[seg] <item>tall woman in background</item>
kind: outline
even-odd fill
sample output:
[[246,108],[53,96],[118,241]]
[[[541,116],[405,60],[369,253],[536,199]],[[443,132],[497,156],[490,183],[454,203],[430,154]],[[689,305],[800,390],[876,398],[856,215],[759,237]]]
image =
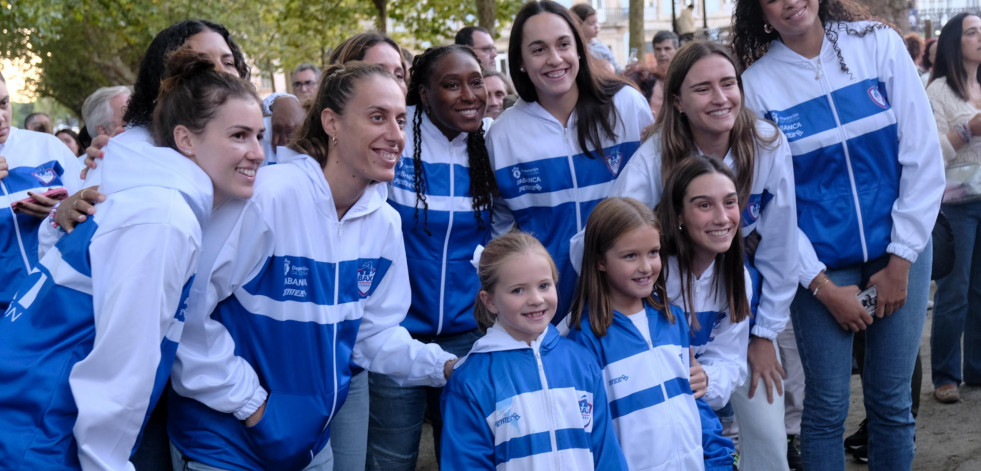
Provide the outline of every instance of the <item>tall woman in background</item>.
[[525,4],[516,16],[509,45],[509,70],[520,99],[510,112],[501,115],[488,132],[487,143],[501,196],[500,204],[495,206],[494,235],[506,233],[514,224],[538,238],[548,250],[559,270],[558,290],[559,303],[554,322],[561,320],[568,312],[577,277],[570,260],[569,239],[582,229],[592,208],[609,194],[612,183],[639,145],[641,130],[654,121],[645,97],[625,82],[591,70],[587,51],[580,28],[567,9],[556,2],[545,0]]
[[[936,399],[944,403],[956,402],[959,398],[958,387],[962,380],[968,384],[981,385],[981,200],[944,203],[941,209],[951,225],[956,256],[951,274],[938,280],[931,336],[932,375]],[[977,74],[981,63],[981,17],[961,12],[946,23],[938,40],[936,62],[927,92],[933,109],[946,165],[966,164],[981,165],[981,83]],[[964,343],[963,366],[961,359],[961,336]]]
[[[803,464],[810,471],[844,469],[843,435],[849,404],[853,331],[866,330],[866,373],[862,380],[868,420],[870,469],[902,470],[912,468],[915,423],[911,415],[910,383],[926,310],[932,255],[929,244],[943,189],[943,169],[929,104],[901,37],[883,23],[869,20],[868,14],[849,0],[738,0],[733,20],[734,50],[747,69],[743,75],[747,107],[776,123],[788,138],[794,163],[802,271],[791,313],[804,371],[806,388],[801,429]],[[879,295],[873,318],[856,298],[861,289],[876,286]]]

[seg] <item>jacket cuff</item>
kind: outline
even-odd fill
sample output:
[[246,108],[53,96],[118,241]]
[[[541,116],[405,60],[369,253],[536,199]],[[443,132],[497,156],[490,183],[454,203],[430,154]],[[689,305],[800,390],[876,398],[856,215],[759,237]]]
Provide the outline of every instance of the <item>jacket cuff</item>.
[[892,254],[896,255],[912,263],[916,262],[918,256],[917,252],[908,246],[893,242],[889,244],[886,249],[886,252]]
[[757,324],[751,329],[751,335],[758,337],[765,338],[770,340],[775,341],[779,333]]
[[240,409],[234,412],[233,414],[236,419],[240,421],[245,420],[256,412],[262,404],[266,401],[268,394],[266,390],[260,386],[257,388],[255,393],[251,399]]
[[433,371],[430,376],[430,382],[432,387],[444,387],[447,381],[444,370],[444,366],[447,362],[459,358],[455,355],[444,351],[437,356],[437,360]]

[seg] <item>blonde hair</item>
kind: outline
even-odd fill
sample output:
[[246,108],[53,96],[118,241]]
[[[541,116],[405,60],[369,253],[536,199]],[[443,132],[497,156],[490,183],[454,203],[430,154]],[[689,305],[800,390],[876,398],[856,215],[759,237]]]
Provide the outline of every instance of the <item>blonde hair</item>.
[[[477,270],[482,291],[492,294],[499,280],[500,268],[515,255],[530,252],[540,254],[547,260],[551,270],[553,281],[558,282],[558,274],[554,262],[540,241],[530,234],[518,231],[512,231],[488,243],[481,255]],[[495,323],[496,317],[481,300],[478,293],[474,306],[474,316],[480,330],[484,332]]]
[[[591,327],[597,337],[603,337],[613,320],[613,311],[611,289],[608,278],[599,268],[606,252],[611,249],[624,234],[635,229],[646,226],[654,228],[660,235],[662,231],[656,216],[652,210],[636,199],[621,197],[611,197],[600,202],[593,210],[588,218],[585,230],[582,267],[570,314],[570,323],[573,328],[579,329],[584,311],[588,308]],[[675,320],[669,309],[665,309],[666,291],[663,276],[658,272],[652,293],[644,299],[646,304],[664,312],[667,319],[674,324]]]

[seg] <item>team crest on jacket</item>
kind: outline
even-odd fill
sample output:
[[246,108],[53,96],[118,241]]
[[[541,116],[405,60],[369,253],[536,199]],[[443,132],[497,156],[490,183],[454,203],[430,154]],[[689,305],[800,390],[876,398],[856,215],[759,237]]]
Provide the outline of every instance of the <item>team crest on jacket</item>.
[[607,165],[613,176],[617,176],[621,167],[623,159],[622,151],[621,153],[618,149],[617,151],[608,156],[606,160]]
[[877,86],[873,86],[868,89],[868,94],[871,99],[875,104],[884,109],[888,106],[885,99],[882,95],[880,91]]
[[512,170],[512,176],[516,179],[520,179],[521,175],[521,171],[520,168],[516,167],[513,167]]
[[586,392],[581,392],[579,395],[578,402],[583,423],[583,428],[589,430],[591,429],[593,414],[593,394]]
[[359,294],[363,297],[367,296],[372,286],[375,274],[377,270],[373,261],[369,260],[370,261],[365,261],[357,271],[357,282]]
[[57,176],[52,168],[37,167],[32,175],[40,181],[44,185],[48,185],[55,180]]

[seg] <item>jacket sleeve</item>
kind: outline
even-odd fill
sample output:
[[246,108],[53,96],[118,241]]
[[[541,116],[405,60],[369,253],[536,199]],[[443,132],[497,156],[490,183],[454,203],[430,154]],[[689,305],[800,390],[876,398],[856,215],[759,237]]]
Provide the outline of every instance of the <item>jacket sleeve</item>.
[[107,470],[134,469],[128,461],[149,409],[157,372],[163,357],[161,349],[164,341],[179,341],[179,310],[185,285],[190,281],[197,264],[198,240],[174,227],[155,224],[143,224],[122,228],[99,236],[90,243],[89,252],[92,263],[92,279],[95,337],[91,352],[74,366],[69,376],[69,383],[78,411],[74,431],[81,467],[86,470]]
[[723,428],[716,414],[706,401],[699,399],[695,400],[699,412],[702,431],[702,445],[706,471],[731,471],[733,467],[733,455],[735,448],[733,442],[723,435]]
[[394,224],[391,236],[392,264],[372,296],[367,299],[352,357],[354,363],[373,372],[386,375],[401,386],[429,386],[440,387],[445,384],[444,364],[457,357],[444,351],[436,343],[426,344],[412,338],[406,329],[400,325],[409,309],[411,298],[410,288],[403,241],[398,224]]
[[[756,230],[761,238],[754,259],[754,264],[763,279],[760,301],[751,334],[773,340],[783,331],[789,318],[790,305],[796,293],[798,274],[800,270],[798,251],[796,195],[790,148],[784,135],[773,126],[763,124],[778,136],[772,148],[757,146],[757,168],[769,168],[768,174],[754,176],[764,180],[764,191],[771,197],[762,209]],[[763,166],[768,161],[770,165]]]
[[963,123],[951,123],[951,118],[948,106],[955,98],[946,84],[946,79],[938,79],[929,85],[926,90],[935,119],[938,131],[938,136],[941,147],[943,157],[945,163],[949,162],[955,158],[956,152],[947,135],[949,132],[952,124],[968,124],[967,122]]
[[259,214],[258,208],[250,202],[239,201],[227,203],[213,214],[205,237],[199,272],[191,291],[184,335],[178,350],[172,373],[172,386],[178,394],[196,400],[217,411],[232,414],[239,420],[244,420],[253,414],[267,398],[267,391],[261,387],[257,374],[249,363],[235,354],[235,343],[223,324],[211,318],[211,314],[219,303],[252,278],[272,252],[272,232]]
[[898,157],[901,168],[898,197],[892,206],[892,222],[891,240],[885,251],[913,262],[929,241],[938,214],[945,185],[944,167],[940,149],[936,124],[927,98],[909,54],[904,54],[904,43],[897,33],[890,29],[880,30],[875,31],[881,49],[878,55],[880,77],[884,77],[886,89],[897,118],[899,141]]
[[[515,223],[514,217],[504,198],[500,196],[496,196],[493,202],[491,236],[495,238],[505,234],[511,230]],[[495,151],[496,149],[494,137],[497,133],[489,129],[485,141],[492,169],[496,174],[497,168],[495,158]]]
[[441,400],[441,411],[443,419],[443,427],[441,437],[440,469],[447,471],[495,470],[495,439],[476,399],[467,395],[462,391],[466,388],[451,385],[445,388]]
[[727,315],[713,335],[713,340],[700,349],[697,359],[702,366],[708,378],[708,385],[706,393],[703,399],[714,409],[721,409],[728,401],[733,391],[745,381],[748,373],[747,360],[747,353],[749,337],[749,321],[745,320],[738,323],[732,323],[731,318]]

